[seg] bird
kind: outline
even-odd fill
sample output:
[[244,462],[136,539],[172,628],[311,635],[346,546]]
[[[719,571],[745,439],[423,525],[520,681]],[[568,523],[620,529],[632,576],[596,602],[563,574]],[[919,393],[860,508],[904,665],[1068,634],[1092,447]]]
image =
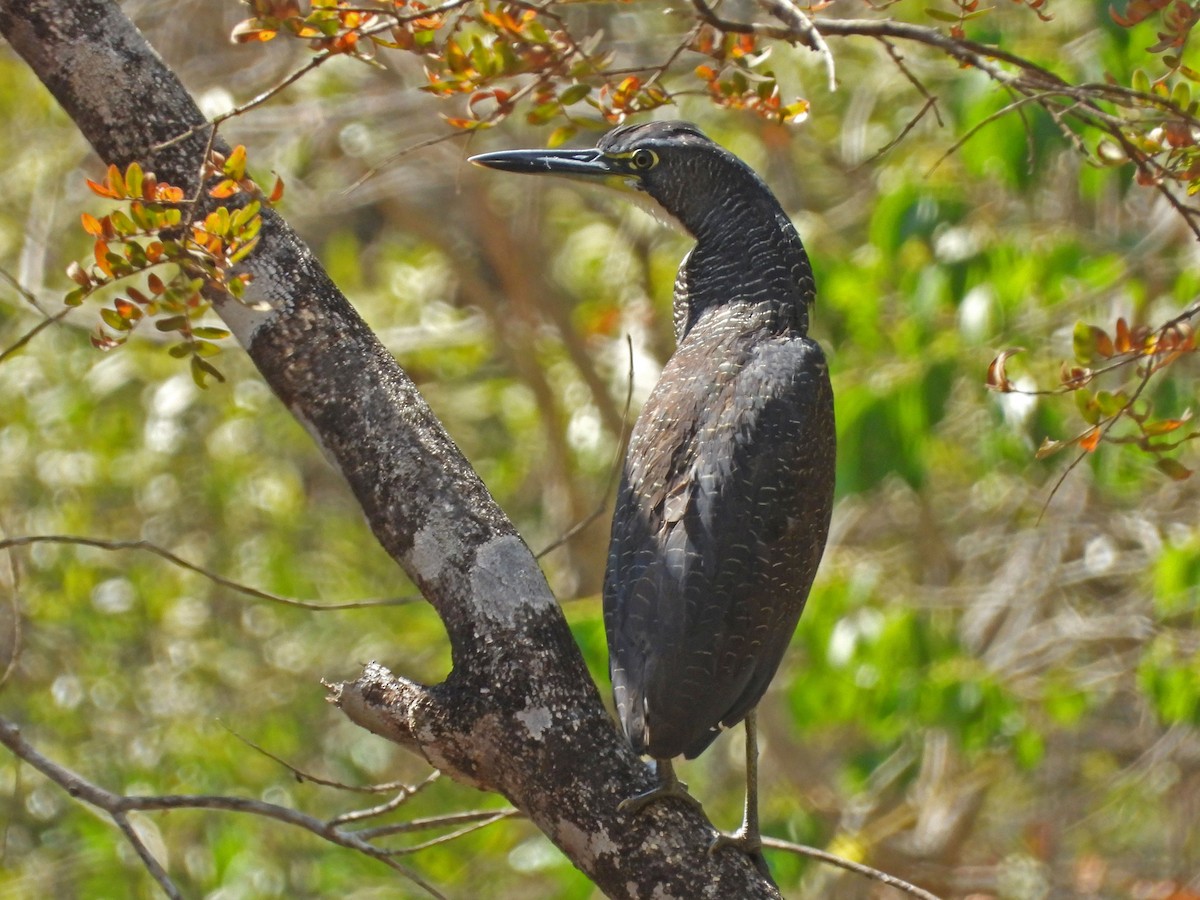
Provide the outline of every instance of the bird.
[[675,757],[696,758],[727,728],[746,723],[746,792],[742,824],[734,833],[719,833],[708,849],[740,847],[768,878],[758,817],[756,708],[769,686],[801,616],[826,545],[834,499],[836,444],[833,394],[826,355],[807,331],[816,287],[809,259],[793,224],[767,185],[747,164],[687,121],[654,121],[611,129],[592,149],[510,150],[473,156],[476,165],[509,172],[565,176],[634,192],[696,240],[680,266],[674,287],[673,314],[676,347],[635,421],[625,457],[612,525],[602,599],[615,707],[624,733],[637,753],[653,758],[658,782],[653,789],[621,801],[619,809],[633,814],[669,797],[700,806],[673,771]]

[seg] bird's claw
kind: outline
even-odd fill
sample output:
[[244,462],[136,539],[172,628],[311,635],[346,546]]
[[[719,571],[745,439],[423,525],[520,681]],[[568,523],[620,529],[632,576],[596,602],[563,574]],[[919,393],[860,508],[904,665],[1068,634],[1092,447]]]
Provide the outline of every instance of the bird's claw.
[[677,780],[673,780],[664,784],[660,784],[649,790],[625,799],[618,806],[618,812],[634,815],[641,813],[649,804],[668,799],[675,799],[692,806],[698,810],[702,809],[700,801],[690,794],[685,783]]
[[731,848],[739,850],[749,856],[758,871],[770,879],[770,871],[762,851],[762,842],[760,834],[743,827],[732,833],[720,833],[709,843],[708,854],[714,854],[723,848]]

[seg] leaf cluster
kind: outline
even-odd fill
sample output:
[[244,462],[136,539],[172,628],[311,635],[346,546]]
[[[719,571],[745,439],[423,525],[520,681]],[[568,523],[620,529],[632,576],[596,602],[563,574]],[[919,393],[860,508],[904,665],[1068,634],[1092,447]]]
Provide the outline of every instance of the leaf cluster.
[[217,342],[231,336],[227,329],[201,323],[211,308],[213,293],[242,303],[251,274],[233,270],[254,251],[262,225],[261,208],[282,198],[282,180],[278,180],[268,196],[246,174],[246,150],[240,144],[226,158],[213,150],[204,170],[208,196],[216,199],[251,198],[238,207],[218,206],[197,222],[193,218],[194,201],[186,200],[182,189],[158,181],[153,173],[144,172],[136,160],[123,172],[111,165],[103,182],[86,181],[91,192],[116,203],[116,208],[100,217],[85,212],[81,216],[82,228],[93,239],[92,266],[73,261],[66,274],[77,285],[63,299],[68,308],[81,305],[89,296],[119,286],[121,291],[100,313],[102,322],[92,335],[92,346],[105,351],[122,346],[142,323],[152,321],[158,332],[178,338],[167,350],[175,358],[188,359],[193,378],[202,388],[210,377],[223,381],[225,376],[208,360],[220,351]]

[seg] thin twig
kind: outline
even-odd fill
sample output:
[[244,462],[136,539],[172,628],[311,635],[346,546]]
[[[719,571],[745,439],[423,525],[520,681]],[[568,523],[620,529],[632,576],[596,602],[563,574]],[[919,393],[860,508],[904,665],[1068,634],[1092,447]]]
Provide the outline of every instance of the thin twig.
[[12,642],[10,655],[3,672],[0,676],[0,689],[4,686],[15,671],[19,661],[22,648],[22,641],[21,606],[19,600],[20,576],[20,569],[14,554],[10,552],[6,556],[10,573],[10,612],[12,619]]
[[427,817],[363,829],[353,832],[358,837],[365,840],[372,840],[384,836],[430,830],[446,826],[488,821],[498,816],[507,817],[521,814],[515,808],[505,810],[479,810],[459,812],[438,816]]
[[936,98],[908,67],[902,55],[891,41],[886,38],[881,37],[877,39],[884,47],[890,58],[905,77],[926,100],[934,105],[934,111],[939,127],[946,127],[940,115],[940,111],[936,105]]
[[146,846],[130,822],[126,814],[122,812],[116,812],[111,815],[114,822],[125,835],[127,839],[134,848],[147,870],[171,900],[182,900],[183,895],[172,881],[166,871]]
[[466,835],[482,829],[505,819],[520,815],[519,811],[515,809],[498,811],[491,816],[441,836],[410,846],[391,851],[394,856],[410,854],[454,841]]
[[853,172],[870,165],[885,155],[902,141],[931,109],[937,114],[936,98],[930,96],[921,108],[895,137],[869,157],[856,165],[849,171]]
[[762,841],[764,846],[802,856],[844,869],[880,882],[923,900],[941,900],[938,896],[922,888],[916,886],[904,880],[869,866],[846,859],[812,847],[791,842],[776,838],[763,836]]
[[319,777],[298,768],[275,754],[221,723],[227,732],[252,749],[287,769],[300,782],[307,782],[344,791],[371,794],[387,793],[398,790],[406,798],[414,795],[439,777],[440,773],[436,769],[418,785],[411,786],[403,782],[393,782],[364,786],[348,785],[340,782]]
[[44,315],[46,315],[39,305],[38,298],[32,292],[21,284],[18,279],[1,266],[0,268],[0,279],[7,281],[12,288],[25,300],[32,306]]
[[211,570],[193,563],[154,543],[144,540],[112,540],[70,535],[25,535],[0,540],[0,550],[37,544],[79,545],[110,551],[136,550],[151,553],[179,567],[197,574],[220,586],[250,597],[290,607],[314,611],[337,611],[409,604],[424,599],[417,595],[343,602],[326,604],[286,597],[236,582]]
[[73,311],[75,307],[66,307],[53,315],[40,321],[14,343],[0,352],[0,363],[18,352],[43,330],[60,321]]

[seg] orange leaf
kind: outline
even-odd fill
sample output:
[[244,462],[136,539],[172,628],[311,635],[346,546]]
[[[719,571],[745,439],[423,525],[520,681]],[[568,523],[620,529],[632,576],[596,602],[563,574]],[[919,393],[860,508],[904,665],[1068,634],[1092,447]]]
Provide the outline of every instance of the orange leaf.
[[94,237],[100,237],[103,233],[103,228],[100,221],[95,217],[85,212],[81,214],[82,226],[86,232]]
[[109,248],[106,242],[102,240],[97,240],[94,246],[94,257],[98,268],[106,275],[111,278],[113,274],[110,263],[108,261],[107,256],[109,252]]
[[1102,433],[1098,427],[1093,427],[1083,434],[1078,440],[1079,446],[1086,452],[1093,452],[1099,444]]
[[90,179],[86,179],[87,186],[95,193],[102,197],[110,199],[119,199],[119,195],[109,187],[98,183]]
[[271,204],[275,204],[283,197],[284,191],[284,184],[283,179],[277,176],[272,190],[268,198],[268,202]]
[[239,192],[239,188],[236,182],[230,179],[225,179],[209,190],[210,197],[221,199],[227,198]]
[[1126,353],[1132,351],[1132,336],[1128,324],[1124,318],[1120,317],[1117,321],[1115,343],[1115,348],[1118,353]]
[[124,177],[119,169],[114,165],[110,164],[107,171],[107,185],[114,193],[117,198],[124,198],[126,194]]

